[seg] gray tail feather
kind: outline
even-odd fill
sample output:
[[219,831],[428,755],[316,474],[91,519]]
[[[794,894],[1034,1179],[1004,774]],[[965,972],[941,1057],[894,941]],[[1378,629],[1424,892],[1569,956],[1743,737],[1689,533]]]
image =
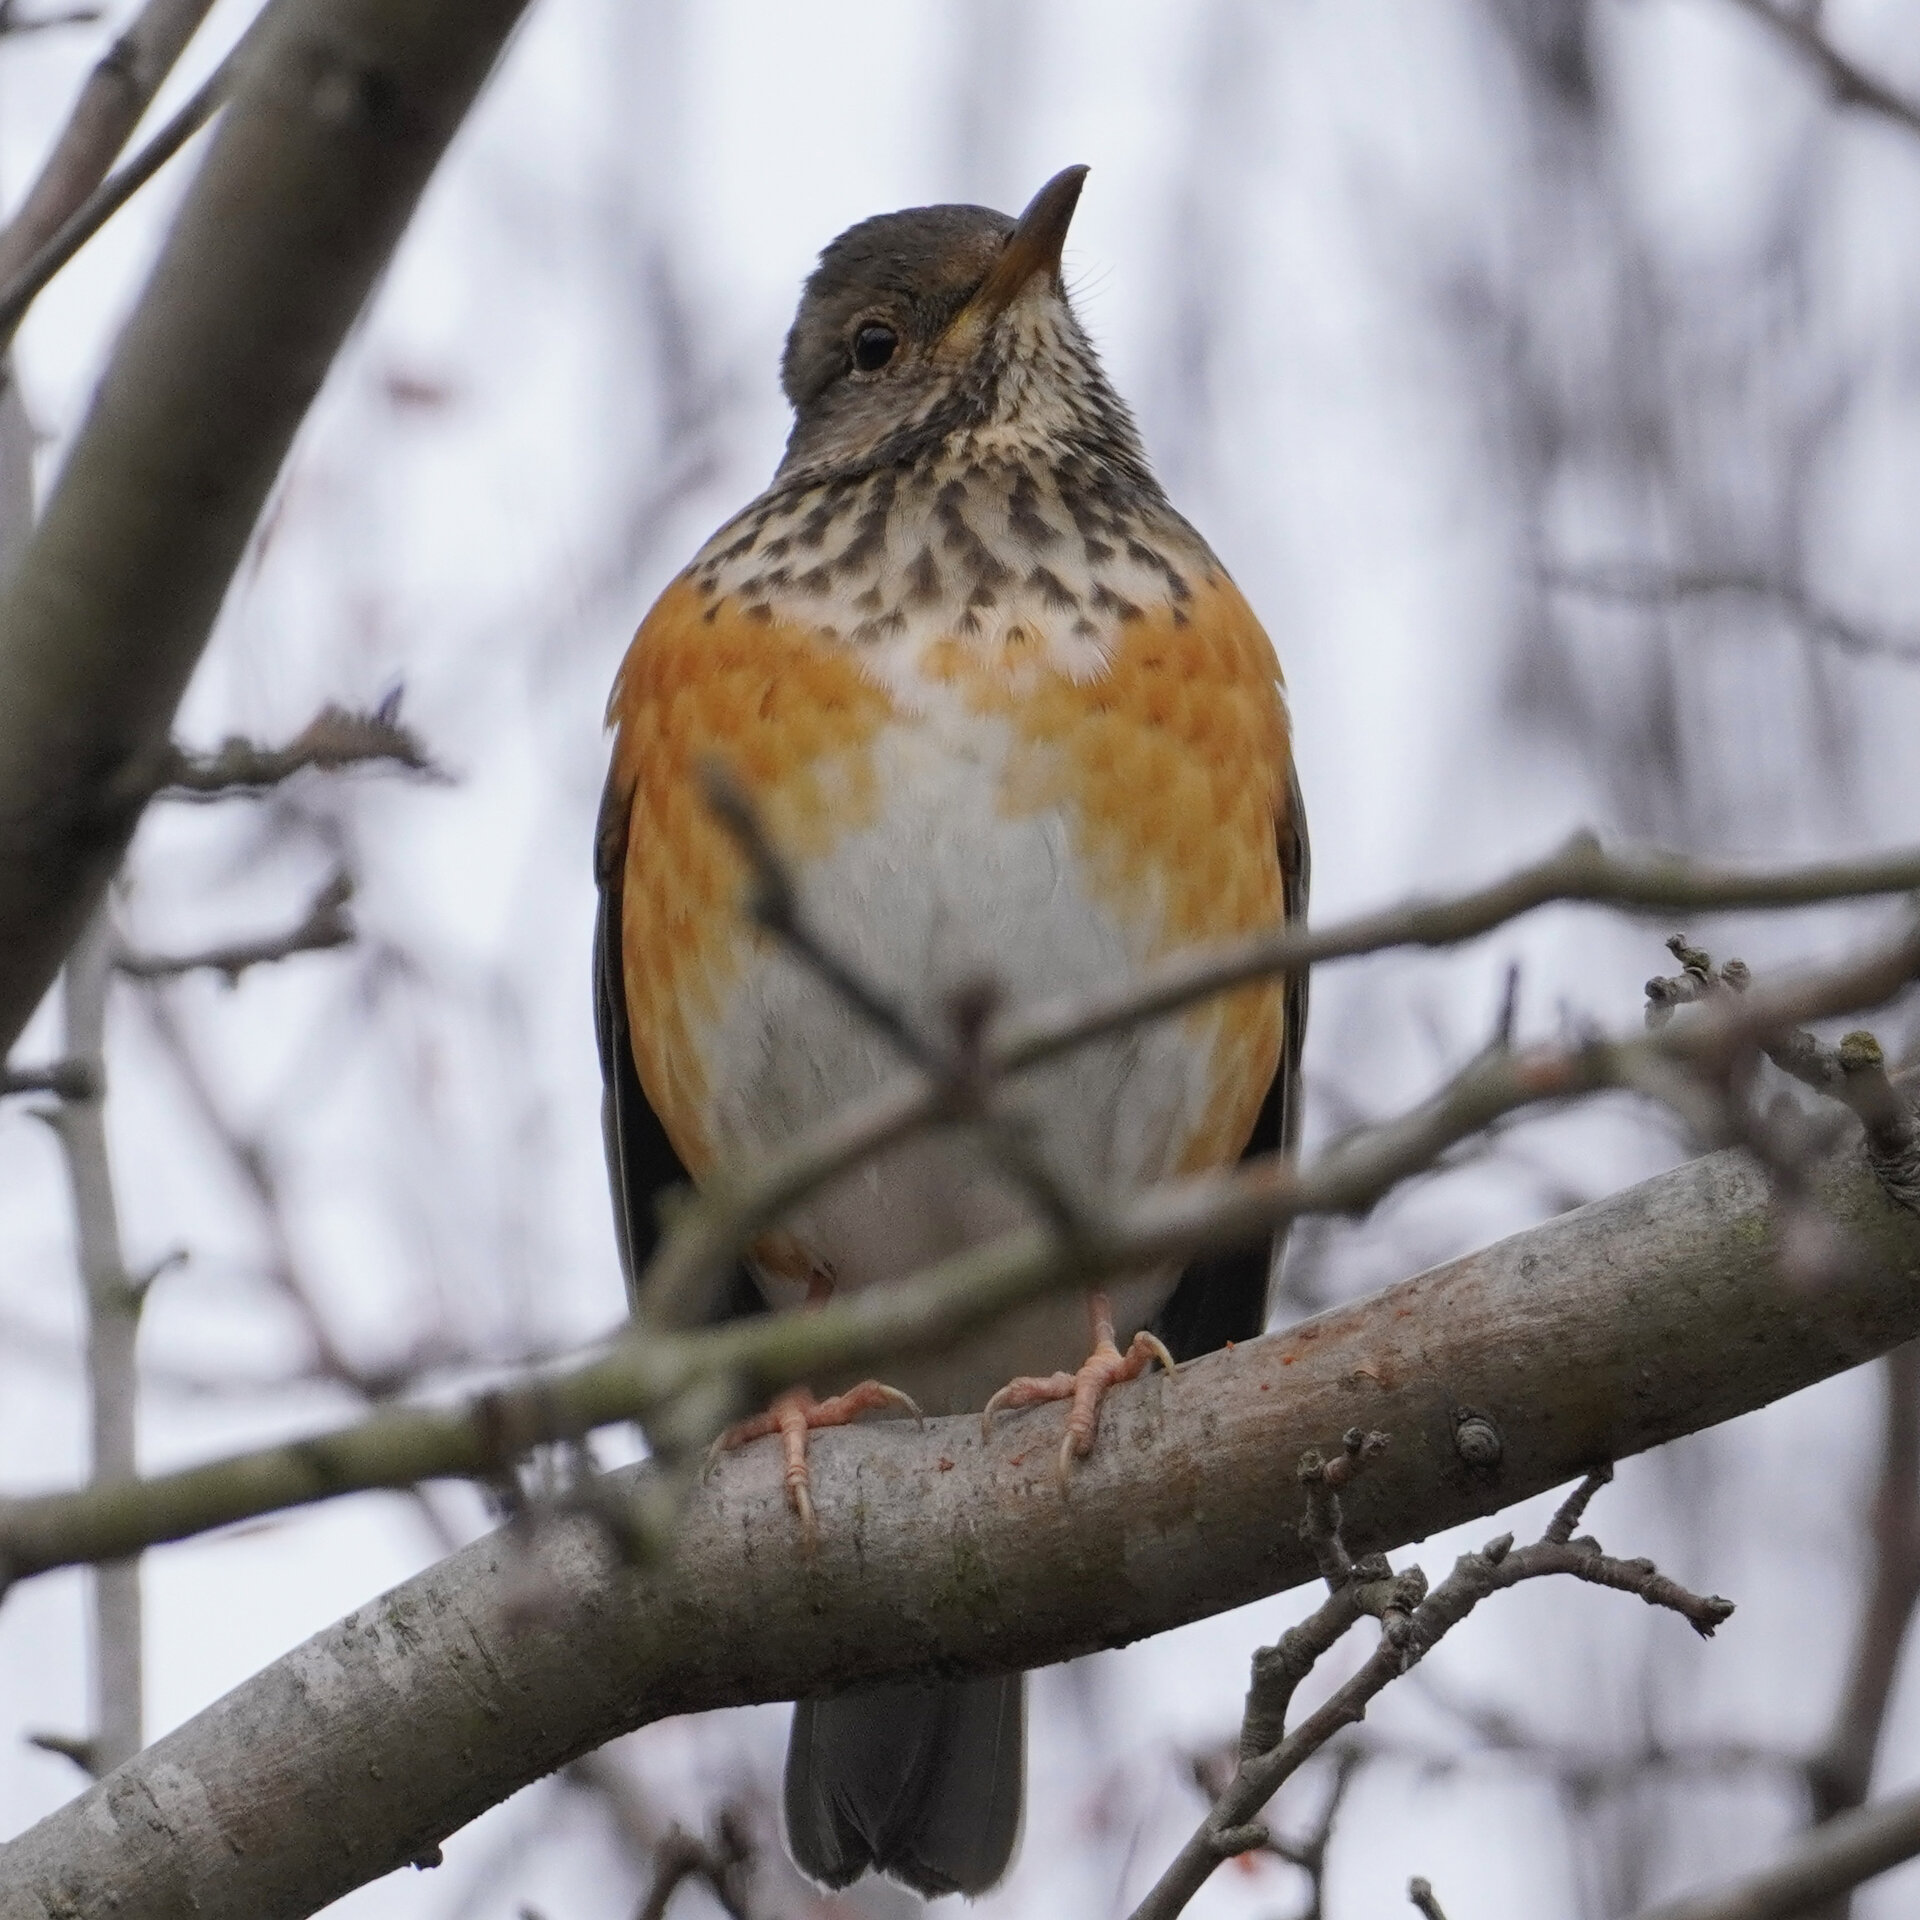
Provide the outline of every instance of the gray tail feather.
[[848,1885],[871,1866],[927,1896],[982,1893],[1005,1873],[1018,1838],[1024,1795],[1024,1675],[966,1681],[889,1683],[796,1704],[788,1753],[784,1797],[789,1844],[795,1861],[808,1876],[834,1889]]

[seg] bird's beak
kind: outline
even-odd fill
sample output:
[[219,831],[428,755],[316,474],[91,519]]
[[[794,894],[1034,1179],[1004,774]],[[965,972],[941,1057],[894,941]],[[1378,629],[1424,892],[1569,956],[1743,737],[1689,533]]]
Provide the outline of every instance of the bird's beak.
[[1037,274],[1058,275],[1066,236],[1089,168],[1076,164],[1059,172],[1038,191],[1026,208],[986,278],[951,323],[941,341],[941,352],[963,355],[970,352]]

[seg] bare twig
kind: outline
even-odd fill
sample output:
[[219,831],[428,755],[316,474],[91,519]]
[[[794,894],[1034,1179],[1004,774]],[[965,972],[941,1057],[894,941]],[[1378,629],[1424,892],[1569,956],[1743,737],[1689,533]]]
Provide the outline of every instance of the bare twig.
[[[1902,1655],[1920,1599],[1920,1347],[1906,1346],[1889,1355],[1880,1367],[1884,1399],[1880,1478],[1870,1508],[1872,1558],[1845,1686],[1825,1743],[1805,1768],[1814,1825],[1824,1824],[1866,1803]],[[1843,1896],[1835,1901],[1828,1920],[1839,1920],[1850,1904]]]
[[1663,1902],[1643,1912],[1639,1920],[1797,1920],[1811,1909],[1920,1854],[1920,1790],[1842,1815],[1807,1835],[1785,1861],[1723,1888]]
[[1764,0],[1734,0],[1735,4],[1768,27],[1820,74],[1836,104],[1859,108],[1914,133],[1920,133],[1920,106],[1862,69],[1832,44],[1811,12],[1790,9]]
[[232,987],[250,967],[281,961],[296,955],[336,949],[352,942],[356,933],[348,907],[354,890],[351,876],[342,870],[331,878],[314,898],[301,922],[284,933],[177,955],[139,953],[122,948],[113,955],[113,967],[130,978],[152,981],[199,971],[218,973]]
[[17,10],[16,0],[0,0],[0,36],[23,36],[49,30],[97,23],[101,17],[101,10],[97,7],[79,6],[47,14],[22,17]]
[[[211,0],[147,0],[147,4],[95,65],[42,169],[0,238],[0,286],[6,286],[96,189],[211,6]],[[4,23],[9,30],[51,23],[17,21],[9,4]]]
[[1690,601],[1728,596],[1765,602],[1809,636],[1854,657],[1920,663],[1920,633],[1883,628],[1844,613],[1814,596],[1799,582],[1759,573],[1659,568],[1626,560],[1582,568],[1550,567],[1540,576],[1547,587],[1597,601],[1637,607],[1667,607]]
[[747,1920],[742,1870],[751,1859],[751,1847],[730,1809],[722,1809],[712,1838],[704,1840],[675,1825],[655,1851],[654,1881],[635,1912],[635,1920],[663,1920],[675,1892],[688,1878],[701,1881],[731,1920]]
[[[1263,1853],[1305,1872],[1308,1882],[1305,1902],[1289,1920],[1324,1920],[1328,1858],[1334,1833],[1351,1787],[1373,1754],[1360,1744],[1348,1740],[1323,1751],[1331,1777],[1311,1828],[1295,1837],[1271,1831],[1263,1845],[1249,1851]],[[1195,1756],[1189,1763],[1189,1776],[1208,1804],[1216,1801],[1231,1779],[1238,1754],[1237,1740],[1230,1755]]]
[[280,0],[262,13],[259,44],[243,63],[216,131],[24,549],[0,583],[0,985],[0,1050],[9,1050],[107,886],[155,782],[179,701],[292,438],[336,350],[357,319],[431,173],[523,10],[524,0],[419,0],[401,9],[373,0]]
[[84,1061],[62,1059],[43,1067],[0,1067],[0,1097],[24,1094],[51,1093],[62,1099],[82,1100],[92,1096],[96,1084],[91,1070]]
[[[1714,910],[1811,904],[1831,899],[1920,889],[1920,850],[1863,861],[1750,873],[1702,865],[1661,851],[1609,853],[1583,832],[1544,859],[1486,887],[1442,901],[1414,901],[1323,929],[1289,928],[1166,961],[1115,989],[1062,997],[999,1023],[980,1049],[979,1074],[991,1078],[1014,1076],[1084,1045],[1258,980],[1303,972],[1314,965],[1400,946],[1443,947],[1461,943],[1551,901],[1578,901],[1638,909]],[[639,1317],[657,1328],[699,1324],[731,1275],[737,1248],[768,1228],[796,1202],[878,1150],[944,1117],[947,1090],[924,1077],[886,1088],[762,1163],[750,1190],[721,1182],[709,1185],[708,1231],[674,1236],[643,1279],[638,1293]]]
[[[1870,1161],[1892,1201],[1920,1214],[1920,1115],[1889,1080],[1877,1039],[1864,1029],[1848,1034],[1836,1049],[1827,1047],[1802,1027],[1785,1027],[1761,1039],[1761,1049],[1780,1069],[1844,1106],[1861,1120]],[[1765,1117],[1753,1102],[1750,1064],[1723,1073],[1714,1084],[1673,1088],[1672,1105],[1691,1116],[1695,1131],[1712,1144],[1740,1144],[1755,1155],[1773,1176],[1793,1257],[1811,1282],[1845,1254],[1820,1222],[1804,1176],[1811,1157],[1797,1113]],[[1736,958],[1715,969],[1710,955],[1677,933],[1666,942],[1683,971],[1646,981],[1648,1028],[1661,1030],[1680,1007],[1745,994],[1752,984],[1751,968]]]
[[1446,1916],[1428,1880],[1416,1876],[1408,1882],[1408,1900],[1426,1920],[1446,1920]]
[[[1363,1212],[1407,1176],[1508,1112],[1605,1088],[1641,1086],[1659,1069],[1718,1075],[1767,1036],[1794,1022],[1882,1001],[1920,970],[1920,923],[1850,963],[1701,1008],[1694,1019],[1640,1039],[1488,1050],[1416,1109],[1334,1144],[1303,1170],[1276,1156],[1245,1163],[1234,1172],[1171,1184],[1118,1205],[1095,1239],[1067,1248],[1050,1228],[1014,1232],[898,1283],[812,1309],[673,1335],[640,1322],[603,1355],[448,1409],[391,1408],[339,1432],[111,1490],[0,1502],[0,1557],[21,1573],[122,1552],[291,1505],[445,1474],[491,1475],[527,1447],[621,1420],[657,1421],[704,1393],[722,1424],[743,1386],[752,1398],[842,1368],[870,1368],[903,1351],[933,1349],[1052,1290],[1254,1241],[1305,1212]],[[767,1177],[738,1196],[720,1185],[682,1209],[654,1268],[718,1247],[729,1260],[766,1218]],[[814,1149],[814,1177],[833,1155]],[[791,1181],[791,1162],[769,1178]]]
[[436,781],[446,778],[413,731],[398,719],[398,695],[393,695],[371,712],[357,713],[329,704],[292,739],[280,747],[264,747],[235,736],[210,755],[195,755],[175,746],[156,772],[156,793],[160,797],[202,801],[263,792],[307,770],[337,771],[358,766],[386,765]]
[[[126,1270],[104,1123],[104,1025],[111,970],[109,929],[104,908],[69,958],[65,974],[65,1040],[69,1058],[85,1064],[91,1085],[86,1098],[64,1100],[49,1116],[62,1148],[69,1179],[87,1332],[87,1385],[91,1430],[91,1478],[94,1485],[122,1484],[137,1473],[136,1426],[138,1383],[135,1349],[145,1291]],[[97,1565],[93,1573],[95,1733],[83,1743],[90,1769],[101,1774],[119,1765],[142,1746],[143,1632],[139,1561],[131,1556]]]
[[[671,1556],[629,1562],[584,1518],[557,1516],[529,1544],[556,1597],[537,1633],[517,1608],[516,1547],[496,1536],[455,1554],[294,1651],[0,1853],[0,1884],[86,1907],[119,1893],[118,1920],[167,1920],[181,1851],[218,1862],[202,1891],[208,1919],[252,1920],[297,1886],[308,1910],[406,1861],[517,1788],[645,1721],[757,1700],[782,1700],[936,1666],[953,1677],[1036,1666],[1150,1634],[1313,1578],[1294,1480],[1271,1469],[1360,1420],[1397,1436],[1393,1466],[1343,1498],[1358,1548],[1388,1548],[1571,1480],[1592,1460],[1624,1456],[1765,1403],[1916,1336],[1920,1221],[1885,1204],[1865,1162],[1849,1150],[1829,1170],[1826,1202],[1861,1243],[1861,1259],[1812,1302],[1767,1261],[1765,1184],[1734,1154],[1715,1155],[1318,1319],[1117,1391],[1103,1416],[1113,1427],[1062,1497],[1035,1413],[983,1444],[976,1417],[844,1429],[818,1437],[812,1464],[824,1524],[811,1546],[793,1523],[774,1448],[748,1448],[723,1460],[680,1515]],[[1494,1465],[1463,1473],[1451,1412],[1480,1408]],[[311,1721],[322,1686],[327,1723],[353,1726],[352,1742],[285,1738],[288,1714]],[[639,1500],[652,1470],[609,1474],[606,1497]],[[108,1817],[163,1795],[167,1823]],[[1088,1579],[1086,1568],[1125,1560],[1126,1579]],[[316,1476],[344,1463],[321,1449],[306,1464]]]
[[751,879],[746,905],[748,915],[814,973],[854,1014],[889,1040],[905,1061],[927,1076],[944,1117],[974,1121],[995,1161],[1034,1199],[1051,1226],[1075,1244],[1094,1232],[1084,1197],[1070,1192],[1047,1162],[1028,1129],[995,1108],[993,1075],[983,1045],[997,997],[989,981],[956,996],[951,1007],[952,1044],[923,1033],[903,1009],[837,954],[806,916],[797,882],[767,830],[749,794],[719,762],[711,762],[702,770],[706,801],[748,862]]
[[55,277],[133,196],[166,165],[211,118],[224,99],[232,80],[233,59],[231,54],[131,161],[100,183],[71,216],[0,286],[0,341],[10,342],[30,308]]
[[[1321,1538],[1331,1518],[1325,1511],[1304,1521],[1322,1567],[1344,1563],[1349,1570],[1311,1617],[1255,1656],[1236,1775],[1179,1854],[1135,1911],[1132,1920],[1175,1920],[1222,1862],[1269,1841],[1258,1816],[1279,1786],[1340,1730],[1361,1720],[1373,1698],[1417,1663],[1487,1596],[1524,1580],[1562,1573],[1630,1593],[1683,1618],[1708,1637],[1734,1610],[1724,1599],[1694,1595],[1665,1577],[1648,1560],[1621,1561],[1604,1554],[1595,1541],[1565,1538],[1611,1470],[1591,1473],[1560,1510],[1539,1542],[1516,1550],[1509,1535],[1461,1557],[1448,1579],[1430,1593],[1418,1567],[1396,1575],[1379,1559],[1348,1560],[1336,1537],[1331,1550]],[[1285,1716],[1299,1683],[1363,1613],[1379,1618],[1382,1633],[1373,1655],[1321,1706],[1286,1733]],[[1325,1481],[1326,1465],[1316,1453],[1302,1460],[1299,1477],[1309,1490]],[[1363,1452],[1350,1444],[1346,1454],[1357,1466]]]

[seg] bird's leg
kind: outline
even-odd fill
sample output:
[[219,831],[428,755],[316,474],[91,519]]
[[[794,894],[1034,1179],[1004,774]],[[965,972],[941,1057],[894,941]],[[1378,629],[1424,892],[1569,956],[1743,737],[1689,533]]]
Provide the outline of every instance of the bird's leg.
[[838,1395],[818,1401],[804,1385],[780,1393],[764,1412],[729,1427],[714,1442],[708,1454],[708,1466],[721,1454],[777,1432],[781,1439],[785,1463],[783,1479],[789,1501],[809,1536],[816,1532],[816,1518],[811,1496],[807,1450],[810,1431],[852,1423],[860,1414],[886,1407],[907,1413],[917,1421],[923,1417],[917,1404],[903,1391],[869,1379]]
[[1017,1377],[993,1395],[982,1415],[983,1436],[988,1432],[995,1411],[1064,1400],[1071,1404],[1057,1466],[1063,1483],[1073,1461],[1089,1454],[1097,1431],[1101,1401],[1113,1386],[1141,1376],[1155,1360],[1169,1373],[1177,1364],[1163,1342],[1148,1330],[1137,1331],[1124,1356],[1117,1348],[1110,1304],[1105,1294],[1096,1292],[1087,1296],[1093,1352],[1075,1373],[1058,1372],[1046,1377]]

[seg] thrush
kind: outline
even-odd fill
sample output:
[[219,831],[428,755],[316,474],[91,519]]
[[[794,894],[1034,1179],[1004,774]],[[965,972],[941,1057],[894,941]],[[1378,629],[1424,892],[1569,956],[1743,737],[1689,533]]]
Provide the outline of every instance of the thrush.
[[[1279,671],[1269,639],[1215,555],[1168,501],[1065,293],[1060,258],[1086,169],[1048,181],[1017,221],[979,206],[925,207],[867,219],[830,243],[805,286],[781,365],[796,424],[770,487],[710,539],[644,618],[608,704],[614,740],[597,846],[596,1002],[616,1224],[629,1281],[653,1251],[659,1191],[766,1155],[900,1072],[894,1043],[743,912],[743,859],[704,799],[704,768],[718,762],[746,792],[790,866],[803,913],[840,959],[932,1037],[983,980],[1011,1012],[1073,989],[1107,988],[1180,949],[1276,926],[1305,912],[1309,855]],[[789,1846],[803,1871],[836,1888],[875,1868],[928,1895],[983,1892],[1005,1872],[1021,1824],[1024,1686],[1017,1676],[873,1685],[796,1706],[784,1785]],[[1056,1189],[1089,1202],[1294,1142],[1305,988],[1263,984],[1071,1054],[1006,1088],[1003,1102]],[[1063,1465],[1093,1445],[1101,1394],[1160,1353],[1180,1360],[1263,1330],[1272,1248],[1129,1277],[1102,1296],[1042,1300],[939,1354],[828,1396],[789,1395],[735,1440],[780,1431],[794,1505],[811,1520],[806,1433],[906,1397],[932,1414],[1065,1400]],[[885,1284],[1033,1220],[1038,1202],[979,1132],[960,1128],[904,1142],[812,1198],[751,1249],[727,1312],[759,1311]]]

